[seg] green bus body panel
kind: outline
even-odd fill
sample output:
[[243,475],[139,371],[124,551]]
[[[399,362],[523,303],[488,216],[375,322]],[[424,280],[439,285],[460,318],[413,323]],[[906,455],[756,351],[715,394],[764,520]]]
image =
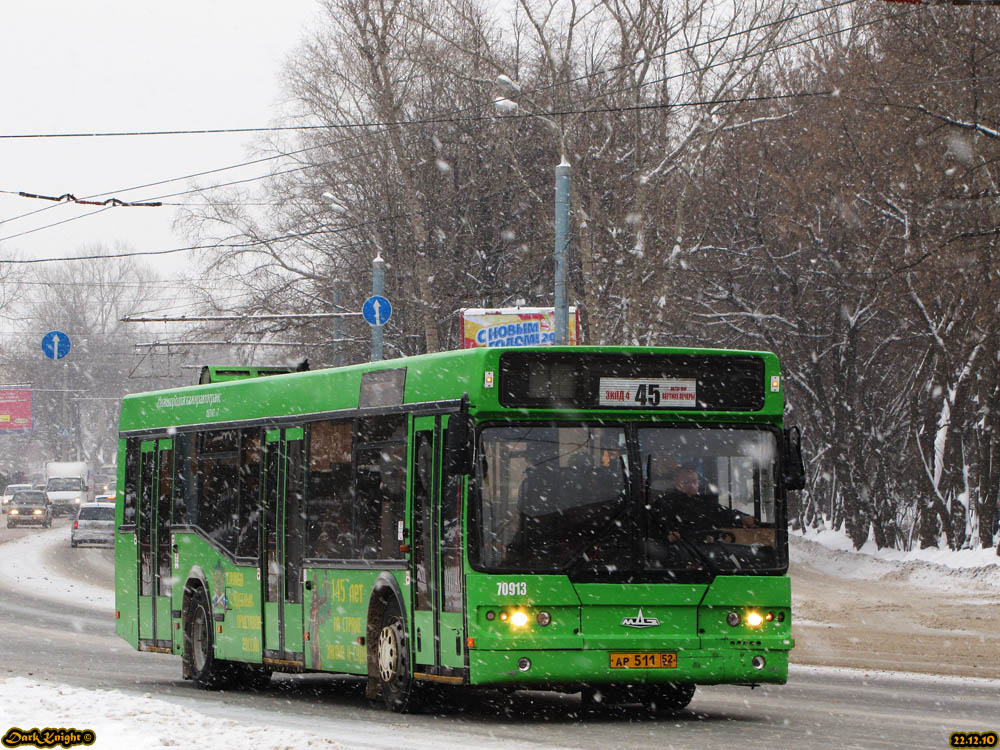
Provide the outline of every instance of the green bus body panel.
[[413,642],[414,663],[420,665],[432,665],[434,661],[434,613],[429,610],[413,610]]
[[[484,372],[499,373],[499,357],[506,350],[481,348],[431,354],[341,368],[246,379],[127,396],[123,399],[120,426],[122,432],[270,417],[276,418],[357,408],[362,373],[376,370],[406,369],[404,403],[418,403],[457,399],[467,392],[475,414],[480,418],[512,415],[551,418],[553,414],[615,414],[627,419],[670,416],[679,421],[704,419],[704,413],[688,409],[647,411],[632,409],[571,412],[547,409],[529,410],[503,408],[499,402],[499,388],[486,386]],[[765,384],[781,374],[777,358],[772,353],[693,349],[624,347],[539,347],[538,350],[580,353],[629,353],[749,355],[761,357],[765,366]],[[712,412],[713,418],[727,421],[780,423],[784,407],[783,390],[764,387],[765,403],[760,412]]]
[[440,616],[441,634],[441,663],[443,667],[461,668],[465,667],[466,651],[464,644],[464,615],[459,612],[442,612]]
[[[367,675],[367,653],[364,642],[371,591],[380,571],[374,570],[306,569],[306,589],[304,593],[303,610],[305,614],[305,669]],[[405,591],[402,570],[396,583]]]
[[[301,581],[288,581],[289,586],[302,586],[302,604],[283,603],[284,633],[279,635],[278,604],[264,604],[260,572],[255,565],[238,564],[197,533],[178,528],[173,533],[177,551],[171,555],[173,582],[169,611],[158,611],[157,621],[170,625],[174,654],[184,648],[180,620],[186,583],[205,582],[212,607],[216,658],[261,663],[266,645],[284,640],[285,651],[303,655],[303,669],[367,675],[367,620],[376,579],[390,573],[401,596],[414,664],[449,667],[471,684],[545,687],[622,682],[785,683],[791,639],[790,585],[787,576],[718,576],[710,584],[575,584],[561,575],[488,574],[472,570],[465,557],[464,612],[413,611],[413,593],[408,570],[303,568]],[[338,368],[213,383],[125,397],[122,402],[116,522],[122,527],[126,437],[188,427],[256,420],[270,428],[266,421],[357,409],[364,372],[405,369],[403,404],[455,402],[468,393],[470,415],[479,423],[504,419],[531,420],[586,419],[782,425],[784,401],[778,357],[766,352],[640,347],[523,347],[518,351],[624,354],[688,354],[760,357],[764,364],[764,407],[754,412],[624,409],[571,410],[504,408],[499,401],[500,356],[509,349],[469,349]],[[138,550],[135,533],[126,528],[115,536],[117,633],[135,648],[139,647],[138,621],[150,622],[153,603],[138,596]],[[676,669],[612,669],[612,652],[676,652]],[[772,617],[755,630],[744,623],[750,608]],[[305,437],[299,422],[286,423],[288,441]],[[413,419],[407,451],[413,452],[413,426],[430,430],[432,421]],[[508,618],[516,609],[529,615],[527,624],[516,628]],[[407,476],[407,519],[413,494],[412,478]],[[548,626],[539,625],[538,614],[544,611],[552,618]],[[527,673],[518,669],[520,658],[532,660]],[[756,670],[750,660],[764,657],[767,666]],[[737,627],[726,622],[733,611],[741,617]],[[463,510],[463,538],[469,539]]]
[[[475,649],[470,652],[470,681],[474,684],[514,684],[557,685],[578,682],[584,674],[587,682],[696,682],[701,684],[786,682],[789,651],[795,643],[791,637],[790,588],[788,577],[719,576],[710,584],[573,584],[564,576],[494,576],[468,575],[467,579],[470,605],[469,632],[475,639]],[[611,652],[677,652],[676,669],[611,669]],[[528,614],[528,624],[520,629],[500,619],[500,613],[517,609]],[[525,596],[500,596],[498,582],[525,582]],[[745,624],[744,616],[751,609],[775,617],[756,629]],[[658,623],[644,627],[626,627],[622,621],[631,618]],[[524,656],[532,661],[531,673],[521,673],[516,664]],[[742,616],[739,626],[728,625],[726,616],[734,610]],[[542,610],[552,616],[549,626],[538,625],[536,618]],[[765,657],[765,668],[755,669],[750,662],[756,654]]]
[[[217,658],[260,663],[262,659],[261,636],[261,584],[256,565],[238,565],[223,555],[197,534],[177,532],[174,536],[178,551],[174,558],[176,566],[173,570],[176,582],[173,588],[173,611],[182,612],[184,583],[197,578],[196,570],[203,576],[208,587],[208,597],[215,627],[221,625],[221,633],[216,627],[215,640],[215,654]],[[174,629],[178,639],[181,631]]]
[[[766,653],[767,663],[762,670],[752,668],[751,659],[761,651],[755,650],[703,650],[679,652],[675,669],[610,669],[609,652],[600,650],[562,651],[558,650],[538,651],[513,649],[494,651],[471,650],[470,655],[470,683],[485,685],[535,686],[539,688],[582,684],[643,683],[651,684],[663,682],[709,684],[783,684],[787,681],[788,651],[771,651]],[[531,662],[530,676],[519,671],[517,664],[520,658],[529,658]]]

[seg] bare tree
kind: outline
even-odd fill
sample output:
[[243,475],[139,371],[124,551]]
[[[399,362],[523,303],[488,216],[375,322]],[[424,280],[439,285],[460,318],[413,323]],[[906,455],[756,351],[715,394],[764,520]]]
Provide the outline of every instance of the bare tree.
[[[158,280],[154,272],[128,257],[33,266],[22,281],[27,292],[17,298],[18,329],[25,331],[16,338],[17,350],[7,349],[4,367],[9,377],[34,386],[34,443],[48,454],[34,457],[36,461],[55,457],[54,452],[102,463],[113,463],[117,454],[117,423],[121,396],[137,388],[128,378],[136,358],[134,343],[140,332],[130,329],[120,318],[141,311]],[[39,345],[43,332],[52,330],[62,331],[71,339],[70,353],[61,360],[45,359]],[[143,382],[142,388],[166,387],[167,381]],[[81,255],[99,255],[102,248],[85,248]]]

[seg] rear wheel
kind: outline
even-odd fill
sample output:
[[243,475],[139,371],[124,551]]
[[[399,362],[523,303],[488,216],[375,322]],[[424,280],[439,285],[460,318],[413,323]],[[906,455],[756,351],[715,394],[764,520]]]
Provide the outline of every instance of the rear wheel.
[[198,686],[204,689],[220,689],[227,686],[233,674],[224,661],[216,659],[214,655],[214,634],[212,623],[211,609],[205,591],[199,588],[191,592],[185,600],[184,619],[184,657],[187,667],[185,671]]
[[378,680],[386,706],[391,711],[402,713],[414,711],[417,707],[415,682],[410,674],[409,642],[404,622],[399,608],[395,601],[391,601],[384,611],[376,649],[376,663],[378,671]]
[[649,686],[646,691],[642,702],[650,711],[670,713],[680,711],[687,707],[693,698],[696,688],[694,684],[665,683]]

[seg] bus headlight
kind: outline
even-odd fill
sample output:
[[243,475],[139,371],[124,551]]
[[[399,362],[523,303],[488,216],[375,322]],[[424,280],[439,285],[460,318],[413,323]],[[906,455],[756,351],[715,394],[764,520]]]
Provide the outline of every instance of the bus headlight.
[[755,628],[759,627],[764,623],[764,618],[758,611],[751,611],[746,614],[745,622],[749,626]]
[[515,627],[523,627],[527,624],[529,619],[527,614],[523,611],[517,610],[510,615],[510,623]]

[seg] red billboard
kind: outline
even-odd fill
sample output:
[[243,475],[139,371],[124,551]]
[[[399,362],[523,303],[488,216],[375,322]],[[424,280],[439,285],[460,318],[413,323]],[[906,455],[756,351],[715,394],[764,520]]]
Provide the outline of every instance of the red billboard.
[[32,393],[31,386],[0,385],[0,431],[31,430],[33,425],[32,416]]

